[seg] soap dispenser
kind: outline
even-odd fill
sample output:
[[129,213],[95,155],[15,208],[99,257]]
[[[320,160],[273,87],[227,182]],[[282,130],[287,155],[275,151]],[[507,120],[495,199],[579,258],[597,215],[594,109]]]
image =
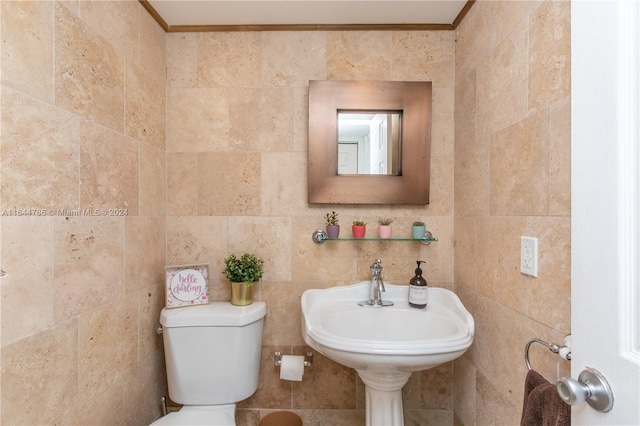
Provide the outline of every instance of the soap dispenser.
[[410,280],[409,284],[408,301],[410,306],[416,308],[424,309],[427,305],[427,283],[426,279],[422,277],[422,271],[420,267],[421,263],[425,263],[424,261],[416,260],[417,266],[415,270],[415,276]]

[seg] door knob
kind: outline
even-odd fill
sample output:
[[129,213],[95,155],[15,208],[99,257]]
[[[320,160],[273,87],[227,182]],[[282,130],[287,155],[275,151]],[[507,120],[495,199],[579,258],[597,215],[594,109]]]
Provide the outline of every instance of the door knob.
[[614,400],[612,391],[605,377],[598,371],[592,368],[588,367],[580,373],[577,380],[567,377],[562,377],[557,380],[556,385],[558,393],[562,400],[569,405],[578,405],[586,401],[592,407],[598,411],[607,412],[611,410],[613,405]]

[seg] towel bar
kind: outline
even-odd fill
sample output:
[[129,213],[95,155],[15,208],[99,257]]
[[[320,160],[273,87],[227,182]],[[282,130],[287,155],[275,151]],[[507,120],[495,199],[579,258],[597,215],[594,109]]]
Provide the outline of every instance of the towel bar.
[[565,346],[560,346],[554,343],[549,343],[539,339],[533,338],[529,340],[525,347],[525,360],[528,370],[532,370],[529,358],[529,350],[530,346],[534,343],[538,343],[543,345],[547,347],[551,352],[558,354],[564,348],[568,349],[568,352],[566,352],[566,359],[571,361],[571,355],[570,348],[568,342],[570,338],[570,334],[565,337]]

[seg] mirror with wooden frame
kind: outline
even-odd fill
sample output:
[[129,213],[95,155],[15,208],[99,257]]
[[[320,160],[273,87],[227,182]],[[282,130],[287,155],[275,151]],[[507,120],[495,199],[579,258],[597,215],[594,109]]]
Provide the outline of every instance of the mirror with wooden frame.
[[[423,205],[429,202],[431,110],[432,87],[430,82],[356,81],[309,81],[309,160],[308,201],[312,204],[406,204]],[[369,130],[356,136],[347,127],[346,121],[360,121],[370,119]]]

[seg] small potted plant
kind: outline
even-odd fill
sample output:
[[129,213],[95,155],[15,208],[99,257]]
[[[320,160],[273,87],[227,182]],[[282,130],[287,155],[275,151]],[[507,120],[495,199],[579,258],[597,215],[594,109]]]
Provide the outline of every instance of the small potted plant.
[[366,223],[362,221],[358,220],[352,222],[352,229],[353,237],[359,239],[365,238],[364,237],[366,233]]
[[412,223],[412,237],[415,239],[421,239],[425,238],[425,234],[426,230],[425,223],[421,221],[416,221]]
[[338,238],[340,230],[338,215],[335,211],[325,214],[326,225],[326,229],[328,238]]
[[392,228],[391,224],[393,221],[393,219],[387,218],[379,218],[378,221],[378,225],[379,223],[378,229],[379,237],[382,239],[387,239],[391,237],[392,233]]
[[253,254],[245,253],[239,258],[233,254],[224,259],[225,267],[222,273],[227,277],[231,284],[231,304],[240,306],[249,305],[253,302],[253,294],[254,284],[262,278],[264,261]]

